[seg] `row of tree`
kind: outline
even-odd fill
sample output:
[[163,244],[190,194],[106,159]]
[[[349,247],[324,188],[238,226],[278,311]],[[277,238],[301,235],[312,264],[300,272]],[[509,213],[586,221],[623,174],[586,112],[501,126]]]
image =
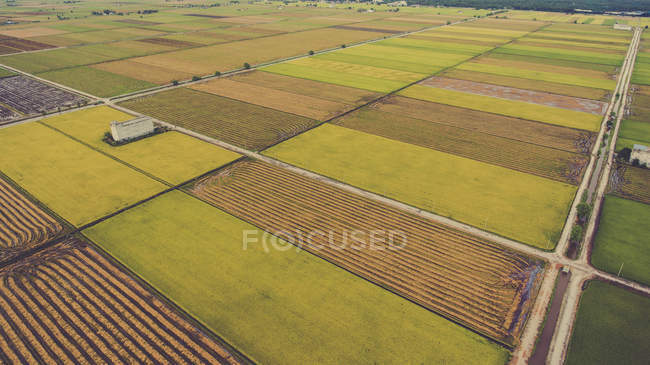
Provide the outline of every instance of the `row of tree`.
[[460,7],[470,7],[486,9],[500,9],[507,8],[521,10],[554,11],[559,12],[572,12],[576,9],[590,10],[595,13],[614,12],[623,12],[640,11],[650,14],[650,0],[574,0],[570,1],[562,0],[407,0],[409,5],[417,4],[422,5]]

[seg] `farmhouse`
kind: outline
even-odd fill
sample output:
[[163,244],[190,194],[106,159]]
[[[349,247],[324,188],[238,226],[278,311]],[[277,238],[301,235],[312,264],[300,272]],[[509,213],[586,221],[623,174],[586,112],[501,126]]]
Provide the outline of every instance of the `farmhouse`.
[[151,117],[140,117],[128,121],[122,122],[113,121],[110,126],[111,128],[111,134],[114,141],[120,142],[140,137],[154,132],[154,125]]
[[625,24],[624,24],[617,23],[613,25],[613,28],[616,30],[625,30],[630,31],[632,30],[632,26]]
[[630,157],[630,161],[634,161],[636,159],[638,160],[640,165],[646,164],[644,165],[649,166],[650,166],[650,148],[644,145],[634,144]]

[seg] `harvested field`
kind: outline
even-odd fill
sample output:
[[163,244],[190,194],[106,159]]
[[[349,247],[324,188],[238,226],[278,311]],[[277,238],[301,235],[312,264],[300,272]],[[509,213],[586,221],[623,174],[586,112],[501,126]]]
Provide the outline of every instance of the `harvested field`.
[[[12,37],[4,35],[5,36],[0,36],[0,47],[7,49],[2,53],[13,53],[25,51],[31,51],[45,49],[50,48],[54,48],[54,46],[31,40],[19,38]],[[11,48],[15,51],[10,52]]]
[[13,110],[26,115],[31,114],[54,110],[58,107],[67,107],[87,101],[85,97],[51,86],[47,84],[25,76],[19,75],[17,76],[0,78],[0,103],[9,107]]
[[194,85],[189,88],[226,97],[306,117],[318,120],[325,120],[340,114],[353,108],[353,106],[316,98],[249,84],[237,82],[231,79],[222,78],[208,82]]
[[420,84],[428,86],[453,90],[470,93],[496,97],[512,100],[517,100],[537,104],[600,115],[604,114],[607,108],[607,103],[586,99],[582,99],[548,93],[539,92],[502,86],[443,77],[433,77],[420,83]]
[[[460,322],[488,336],[511,345],[516,344],[523,322],[528,314],[542,265],[531,259],[506,251],[494,244],[376,202],[366,199],[331,186],[258,161],[242,161],[196,183],[190,190],[197,196],[269,232],[280,232],[279,237],[354,272],[371,281],[414,300],[429,309]],[[377,235],[377,240],[371,242],[369,236],[374,229],[389,232],[401,232],[408,236],[396,237],[394,243],[385,233]],[[319,235],[302,240],[303,235],[314,231],[333,232],[333,236]],[[356,237],[363,237],[349,245],[347,232],[362,232]]]
[[563,109],[536,104],[462,92],[419,85],[414,85],[399,92],[399,95],[460,107],[519,118],[590,131],[596,131],[600,128],[601,117],[593,114]]
[[176,48],[184,48],[201,46],[201,44],[197,43],[166,38],[149,38],[145,39],[141,39],[137,41],[148,43],[159,45],[168,46]]
[[69,68],[46,72],[38,75],[38,76],[73,88],[99,97],[110,97],[129,93],[158,86],[152,83],[114,73],[97,68],[86,66],[78,66],[80,67]]
[[132,79],[136,79],[153,83],[160,85],[169,83],[173,80],[189,80],[193,75],[185,72],[176,70],[159,67],[144,64],[128,59],[124,60],[101,63],[90,66],[92,68],[105,71]]
[[617,164],[615,169],[612,170],[612,174],[610,178],[609,185],[610,192],[613,194],[624,198],[636,200],[650,205],[650,169],[630,166],[625,164]]
[[571,152],[588,153],[595,139],[595,134],[583,131],[493,114],[403,97],[397,96],[392,96],[372,105],[371,108],[398,116],[403,116],[483,133],[537,145],[544,146]]
[[63,231],[63,227],[57,221],[18,191],[7,182],[0,178],[0,261],[3,261],[14,256],[22,251],[46,242]]
[[14,29],[7,29],[0,31],[0,34],[7,36],[15,37],[20,38],[29,38],[34,37],[55,35],[65,33],[67,33],[64,31],[46,27],[28,27],[30,28]]
[[[479,64],[492,65],[517,69],[538,71],[569,75],[599,79],[611,80],[614,73],[612,70],[613,66],[603,65],[610,72],[590,68],[581,67],[584,63],[562,60],[558,60],[528,57],[522,57],[517,55],[499,54],[497,53],[493,55],[480,57],[472,61]],[[538,62],[541,60],[551,60],[547,62]]]
[[316,124],[315,120],[239,101],[185,88],[178,88],[152,95],[120,103],[121,106],[152,116],[163,121],[207,135],[214,138],[252,150],[259,150],[270,145],[291,137]]
[[422,35],[421,33],[417,33],[408,36],[409,39],[419,40],[432,41],[439,43],[444,42],[448,42],[456,44],[460,44],[480,46],[493,47],[498,45],[502,43],[497,41],[490,41],[482,39],[471,39],[468,36],[467,39],[462,39],[443,34],[429,35]]
[[588,99],[604,101],[608,100],[609,91],[602,89],[592,88],[538,80],[524,79],[520,78],[480,72],[454,69],[443,72],[443,76],[471,81],[487,83],[511,87],[516,87],[531,90]]
[[454,127],[392,113],[384,112],[370,108],[366,108],[336,119],[333,123],[342,126],[392,139],[425,147],[524,172],[576,185],[581,180],[583,169],[589,160],[586,155],[568,152],[482,133],[462,128]]
[[380,93],[375,93],[356,88],[347,87],[300,78],[290,77],[266,72],[256,71],[236,74],[230,78],[235,81],[286,92],[298,94],[345,104],[358,105],[364,104],[379,97]]
[[174,310],[80,239],[72,238],[19,262],[0,269],[0,302],[2,322],[0,326],[0,358],[11,363],[49,363],[58,362],[83,363],[238,363],[237,359],[220,345],[187,321]]
[[546,58],[552,58],[602,64],[616,66],[620,66],[624,58],[624,54],[609,54],[598,52],[593,52],[565,49],[555,49],[544,47],[528,46],[516,44],[508,44],[495,50],[495,52],[500,53],[513,54]]
[[[328,364],[445,362],[459,365],[480,363],[487,365],[505,364],[509,353],[505,348],[424,308],[401,297],[272,236],[263,243],[264,231],[184,192],[172,191],[88,229],[84,233],[161,292],[258,364]],[[242,233],[259,237],[259,242],[242,246]]]
[[577,189],[572,185],[442,152],[330,124],[325,124],[266,150],[264,154],[291,164],[393,199],[541,248],[550,249],[554,246],[565,221],[569,206]]

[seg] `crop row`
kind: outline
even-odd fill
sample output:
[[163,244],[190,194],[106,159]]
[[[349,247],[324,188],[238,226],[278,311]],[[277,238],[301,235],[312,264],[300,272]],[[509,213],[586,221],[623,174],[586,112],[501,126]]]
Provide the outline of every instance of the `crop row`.
[[2,179],[0,179],[0,260],[14,255],[20,250],[40,244],[45,242],[62,231],[62,227],[59,223],[17,191]]
[[[257,161],[245,161],[236,164],[195,184],[191,190],[197,196],[288,241],[393,291],[409,298],[432,310],[503,342],[515,343],[520,329],[520,320],[526,316],[530,294],[526,290],[528,282],[535,279],[538,263],[525,257],[509,252],[491,243],[427,220],[360,197],[330,186]],[[399,232],[392,240],[387,232]],[[357,232],[356,238],[347,235]],[[371,232],[385,232],[374,236]]]
[[77,239],[71,239],[20,262],[3,268],[0,272],[0,361],[4,363],[153,363],[236,363],[235,359],[224,349],[180,317],[167,306],[84,243]]
[[646,168],[635,167],[624,165],[618,165],[612,173],[612,176],[610,182],[610,189],[614,194],[624,198],[633,199],[650,205],[650,170]]

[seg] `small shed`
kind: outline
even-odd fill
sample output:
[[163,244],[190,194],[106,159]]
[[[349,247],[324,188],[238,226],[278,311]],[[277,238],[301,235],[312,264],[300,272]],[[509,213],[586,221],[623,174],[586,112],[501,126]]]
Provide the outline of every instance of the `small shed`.
[[613,26],[614,29],[617,30],[623,30],[630,31],[632,30],[632,26],[625,24],[615,23]]
[[122,122],[113,121],[110,125],[112,138],[117,142],[121,142],[133,139],[153,133],[155,129],[152,118],[145,116]]

